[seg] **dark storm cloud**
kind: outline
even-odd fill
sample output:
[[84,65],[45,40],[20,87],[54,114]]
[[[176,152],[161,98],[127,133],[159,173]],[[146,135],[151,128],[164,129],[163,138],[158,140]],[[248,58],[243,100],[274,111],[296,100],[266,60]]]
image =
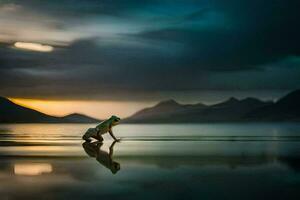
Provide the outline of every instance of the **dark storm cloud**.
[[[19,50],[11,47],[11,39],[4,45],[0,46],[0,93],[7,96],[67,98],[80,99],[85,98],[135,100],[153,96],[157,93],[168,92],[218,90],[263,90],[294,89],[300,86],[300,59],[298,13],[299,1],[239,1],[235,0],[225,1],[116,1],[48,1],[44,3],[38,1],[30,0],[26,1],[9,1],[12,8],[16,5],[20,5],[22,9],[34,10],[38,13],[45,13],[47,22],[52,21],[47,27],[48,33],[45,32],[46,42],[65,41],[65,45],[55,47],[55,51],[48,53],[31,52]],[[0,40],[3,33],[0,29]],[[31,26],[39,26],[38,22]],[[69,36],[71,41],[65,40]],[[37,41],[42,42],[39,37]]]
[[220,70],[232,70],[254,68],[258,65],[276,61],[283,59],[291,55],[299,55],[300,51],[299,45],[300,41],[299,37],[300,31],[298,19],[299,15],[298,9],[300,5],[299,1],[214,1],[213,8],[224,12],[226,16],[232,20],[228,25],[229,28],[219,29],[195,29],[198,27],[164,28],[158,30],[142,32],[137,35],[146,38],[150,38],[160,40],[179,41],[186,45],[185,59],[193,60],[192,64],[195,68],[199,67]]

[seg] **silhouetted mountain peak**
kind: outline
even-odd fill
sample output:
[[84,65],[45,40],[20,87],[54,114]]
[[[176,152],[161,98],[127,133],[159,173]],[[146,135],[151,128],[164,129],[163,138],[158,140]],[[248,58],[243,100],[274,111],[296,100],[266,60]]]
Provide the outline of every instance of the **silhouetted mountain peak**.
[[6,103],[12,103],[8,98],[2,97],[0,95],[0,102],[1,104]]
[[177,107],[182,105],[180,104],[174,100],[172,99],[167,99],[169,100],[162,101],[158,103],[155,107],[174,107],[172,106],[176,107],[175,106]]
[[8,99],[4,97],[0,97],[0,123],[28,123],[26,122],[35,123],[42,123],[40,122],[47,123],[91,123],[98,122],[99,120],[80,114],[76,113],[68,115],[64,117],[57,117],[48,115],[29,108],[24,107],[20,105],[14,103]]
[[251,119],[265,120],[274,121],[278,121],[282,120],[285,121],[289,120],[298,121],[300,120],[300,90],[296,90],[291,92],[285,96],[281,98],[276,102],[266,102],[267,106],[260,108],[262,109],[254,110],[253,112],[249,113],[247,117]]
[[72,113],[64,116],[65,117],[73,117],[82,116],[86,116],[84,114],[76,113]]
[[12,108],[13,107],[20,107],[20,106],[16,104],[7,98],[5,97],[0,97],[0,108],[5,110],[8,109]]
[[173,99],[169,99],[169,100],[162,101],[155,105],[155,106],[143,109],[137,112],[130,117],[133,118],[142,118],[152,116],[160,115],[171,112],[179,111],[184,109],[184,106],[180,104],[174,100]]
[[96,119],[80,113],[74,113],[67,115],[61,118],[68,121],[77,122],[97,122],[101,120],[97,119]]
[[300,100],[300,89],[296,90],[288,94],[277,101],[277,104],[285,104],[291,106],[293,105],[291,104],[299,104]]
[[228,100],[218,104],[214,105],[215,106],[245,106],[249,106],[262,105],[267,104],[272,102],[265,102],[255,98],[251,97],[250,97],[240,100],[236,98],[232,97],[228,99]]
[[226,101],[232,103],[239,102],[239,100],[238,99],[234,97],[231,97]]
[[266,103],[266,102],[260,100],[252,97],[248,97],[240,101],[242,102],[249,103],[249,104],[253,104]]
[[173,100],[169,100],[163,101],[152,107],[144,109],[138,112],[125,120],[126,122],[133,123],[178,123],[211,122],[224,122],[239,121],[282,120],[300,120],[299,110],[300,106],[300,90],[291,93],[282,99],[277,103],[270,101],[263,101],[259,99],[251,97],[245,98],[240,100],[236,98],[232,97],[223,102],[214,105],[192,104],[186,104],[188,105],[180,104]]
[[213,105],[212,106],[212,107],[227,106],[235,105],[235,104],[239,103],[239,100],[233,97],[232,97],[227,100],[223,102]]

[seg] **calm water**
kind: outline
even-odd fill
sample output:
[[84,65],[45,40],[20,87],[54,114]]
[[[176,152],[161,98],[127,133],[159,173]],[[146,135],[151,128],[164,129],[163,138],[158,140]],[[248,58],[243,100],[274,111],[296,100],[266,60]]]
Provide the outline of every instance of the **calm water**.
[[131,199],[300,199],[300,124],[283,123],[281,124],[206,124],[199,125],[191,124],[169,125],[120,125],[114,128],[115,135],[122,138],[121,143],[113,143],[107,135],[104,144],[94,143],[85,143],[81,140],[81,136],[87,128],[94,126],[93,124],[0,124],[0,199]]

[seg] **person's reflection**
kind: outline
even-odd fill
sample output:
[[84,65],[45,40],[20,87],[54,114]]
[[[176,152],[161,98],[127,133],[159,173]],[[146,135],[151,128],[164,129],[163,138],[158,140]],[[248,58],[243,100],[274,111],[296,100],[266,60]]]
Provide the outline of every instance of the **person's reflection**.
[[82,145],[86,153],[91,157],[95,157],[98,162],[107,168],[110,169],[113,174],[117,173],[120,169],[120,164],[114,161],[112,157],[113,157],[113,148],[116,143],[116,141],[115,141],[110,145],[109,150],[109,152],[108,152],[101,150],[103,143],[99,142],[84,142]]

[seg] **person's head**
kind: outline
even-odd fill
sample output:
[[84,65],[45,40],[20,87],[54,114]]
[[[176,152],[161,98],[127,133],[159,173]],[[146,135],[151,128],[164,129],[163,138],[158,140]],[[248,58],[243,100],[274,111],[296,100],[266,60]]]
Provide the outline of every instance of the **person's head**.
[[114,115],[110,117],[110,120],[113,126],[117,125],[120,121],[121,119],[118,117]]

